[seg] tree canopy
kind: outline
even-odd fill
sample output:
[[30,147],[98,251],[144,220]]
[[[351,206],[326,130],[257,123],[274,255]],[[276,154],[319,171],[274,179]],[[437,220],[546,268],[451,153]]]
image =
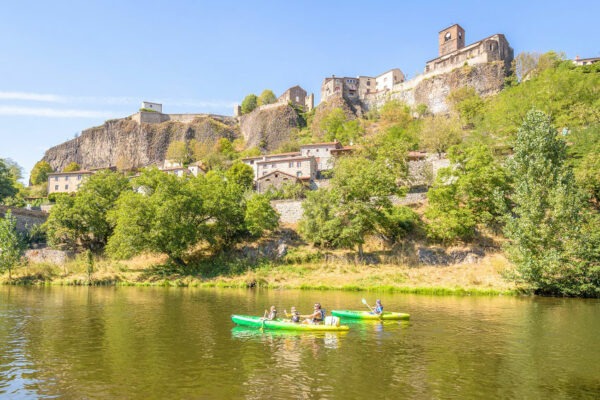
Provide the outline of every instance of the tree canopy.
[[273,92],[273,91],[269,89],[265,89],[259,96],[257,99],[257,105],[259,106],[271,104],[277,102],[277,98]]
[[242,114],[247,114],[251,112],[259,105],[258,102],[258,97],[254,94],[249,94],[244,98],[242,102],[241,107]]
[[53,172],[53,170],[49,163],[43,160],[36,163],[32,169],[30,175],[30,182],[34,185],[45,184],[48,180],[48,174]]

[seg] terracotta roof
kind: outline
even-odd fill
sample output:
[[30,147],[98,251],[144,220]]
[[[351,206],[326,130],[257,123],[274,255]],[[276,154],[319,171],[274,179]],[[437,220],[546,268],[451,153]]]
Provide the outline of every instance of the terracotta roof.
[[265,158],[274,157],[284,156],[291,155],[300,155],[300,152],[288,152],[286,153],[269,154],[265,155],[257,156],[242,158],[242,160],[252,160]]
[[426,158],[426,154],[425,152],[415,151],[409,151],[407,157],[408,155],[408,158],[420,159],[421,158]]
[[312,147],[317,146],[332,145],[341,146],[340,142],[335,141],[333,142],[329,142],[315,143],[303,145],[299,146],[302,148],[303,147]]

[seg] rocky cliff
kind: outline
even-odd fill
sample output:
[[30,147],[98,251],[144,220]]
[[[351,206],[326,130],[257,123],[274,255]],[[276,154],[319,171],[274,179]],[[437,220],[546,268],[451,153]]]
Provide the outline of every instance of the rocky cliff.
[[293,129],[300,128],[304,122],[294,108],[288,105],[283,105],[275,107],[270,107],[263,109],[258,109],[248,114],[241,116],[240,121],[240,130],[247,147],[257,147],[262,150],[271,151],[276,149],[283,143],[289,141]]
[[366,109],[380,106],[390,99],[396,99],[404,102],[410,106],[415,106],[421,104],[427,105],[429,111],[435,114],[448,112],[448,106],[445,101],[447,96],[453,90],[465,86],[472,86],[481,97],[497,94],[503,88],[506,75],[505,65],[503,61],[496,61],[491,63],[459,67],[449,72],[435,75],[422,75],[395,86],[393,91],[370,96],[362,103]]
[[208,116],[196,118],[189,123],[175,122],[171,121],[155,124],[138,123],[129,118],[106,121],[103,125],[86,130],[78,137],[47,150],[43,159],[49,163],[55,171],[60,171],[71,162],[77,162],[83,169],[109,167],[107,166],[139,167],[162,162],[169,144],[173,141],[189,140],[194,139],[204,142],[211,143],[222,137],[232,140],[239,137],[239,129],[235,118],[222,117],[218,119]]

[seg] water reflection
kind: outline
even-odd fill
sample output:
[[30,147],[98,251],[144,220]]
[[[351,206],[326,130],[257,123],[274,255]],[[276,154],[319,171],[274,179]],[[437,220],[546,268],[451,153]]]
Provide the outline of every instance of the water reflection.
[[444,398],[453,397],[492,398],[595,397],[600,391],[600,346],[597,336],[600,326],[600,302],[596,300],[506,298],[432,297],[380,294],[387,309],[410,312],[411,321],[342,321],[350,326],[350,332],[303,332],[262,330],[234,326],[230,319],[232,313],[257,314],[272,304],[281,309],[294,303],[300,310],[309,309],[316,300],[330,310],[360,305],[360,297],[356,293],[289,291],[178,289],[172,288],[34,288],[0,287],[0,397],[15,398],[257,398]]

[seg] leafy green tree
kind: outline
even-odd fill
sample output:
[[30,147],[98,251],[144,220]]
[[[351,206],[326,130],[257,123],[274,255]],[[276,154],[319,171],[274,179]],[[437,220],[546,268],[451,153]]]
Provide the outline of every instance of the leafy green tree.
[[259,96],[257,100],[258,107],[259,106],[266,105],[275,103],[278,100],[272,90],[268,89],[265,89]]
[[79,164],[75,162],[70,162],[63,170],[63,172],[72,172],[81,170],[81,168]]
[[14,176],[9,167],[8,167],[3,159],[0,159],[0,203],[4,201],[4,199],[9,198],[15,196],[18,192],[15,181]]
[[172,141],[169,145],[166,152],[166,158],[181,164],[182,165],[187,164],[191,161],[192,157],[192,151],[188,145],[185,141]]
[[355,119],[349,120],[344,112],[341,108],[334,108],[325,113],[320,119],[318,128],[320,133],[326,141],[331,141],[335,140],[347,144],[356,141],[365,132],[359,121]]
[[252,189],[254,180],[254,172],[253,168],[248,165],[238,161],[236,162],[229,168],[225,174],[226,178],[240,186],[244,190],[248,190]]
[[587,194],[592,203],[598,208],[600,208],[600,146],[596,146],[593,150],[588,153],[581,161],[579,165],[575,170],[575,174],[577,181],[580,186]]
[[461,207],[458,198],[456,185],[440,185],[430,190],[427,195],[429,203],[424,215],[427,219],[427,223],[426,228],[428,237],[447,243],[455,242],[458,239],[465,240],[469,240],[473,237],[476,221],[471,210],[465,207]]
[[0,272],[8,271],[9,279],[13,279],[11,275],[12,271],[21,260],[26,246],[25,242],[16,229],[17,221],[12,215],[10,211],[8,211],[3,219],[0,219]]
[[246,228],[251,235],[255,237],[259,237],[266,231],[276,229],[279,223],[279,216],[270,204],[269,197],[265,195],[255,194],[248,198],[246,203],[245,218],[245,222]]
[[517,134],[514,147],[514,156],[508,165],[514,182],[514,191],[511,196],[514,206],[506,224],[505,233],[509,241],[507,249],[510,258],[516,265],[517,279],[529,283],[537,292],[575,296],[600,296],[600,241],[597,232],[600,227],[597,216],[589,213],[586,209],[579,190],[575,185],[572,170],[566,163],[566,143],[559,137],[548,116],[540,111],[533,110],[529,112]]
[[415,231],[421,224],[419,216],[415,211],[405,206],[395,206],[385,210],[382,218],[380,218],[377,232],[389,242],[393,243],[408,236],[410,233]]
[[247,114],[251,112],[258,107],[258,100],[257,96],[253,94],[249,94],[244,98],[242,102],[241,107],[242,114]]
[[457,119],[455,118],[443,116],[433,116],[425,119],[422,127],[420,139],[421,139],[421,147],[426,149],[429,151],[438,153],[439,158],[450,147],[461,142],[461,132],[460,125]]
[[71,249],[75,249],[80,246],[93,251],[100,251],[105,247],[114,229],[114,225],[108,218],[108,213],[115,207],[117,199],[121,194],[129,188],[129,181],[119,173],[105,170],[96,173],[89,177],[81,186],[75,196],[59,196],[44,226],[47,231],[49,243],[53,246]]
[[53,170],[49,163],[43,160],[36,163],[31,171],[30,176],[30,181],[32,185],[46,184],[48,180],[48,174],[53,172]]
[[405,158],[401,152],[387,148],[371,145],[361,153],[339,159],[336,163],[330,189],[326,190],[321,189],[307,195],[307,199],[303,205],[304,213],[300,226],[301,232],[306,239],[318,245],[341,247],[349,247],[358,246],[358,253],[361,257],[366,236],[375,232],[385,214],[392,206],[389,196],[402,192],[397,183],[406,176],[400,175],[406,173],[405,164],[397,161]]
[[469,86],[464,86],[454,90],[448,95],[447,100],[452,110],[459,115],[461,122],[465,125],[474,125],[481,117],[484,106],[484,102],[473,87]]
[[23,178],[23,169],[18,163],[13,160],[9,158],[6,158],[3,160],[7,168],[8,168],[13,179],[16,182]]
[[404,103],[398,100],[392,100],[387,102],[383,105],[379,111],[380,119],[382,123],[390,125],[391,124],[406,128],[413,118],[412,117],[410,107]]

